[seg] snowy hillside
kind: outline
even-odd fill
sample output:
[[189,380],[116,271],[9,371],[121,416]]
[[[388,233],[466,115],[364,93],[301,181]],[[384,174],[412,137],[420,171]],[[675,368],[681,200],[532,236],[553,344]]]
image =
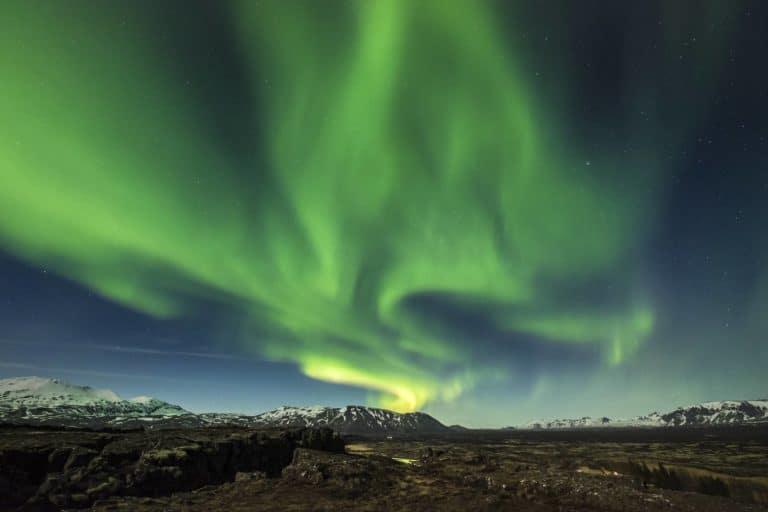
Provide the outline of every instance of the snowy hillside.
[[58,424],[78,426],[85,424],[98,423],[107,418],[118,423],[128,418],[145,418],[170,417],[192,414],[178,406],[149,397],[139,397],[129,400],[122,399],[112,391],[96,389],[86,386],[74,385],[61,380],[36,377],[19,377],[21,378],[0,379],[0,420],[8,422],[25,422],[43,424]]
[[661,421],[665,424],[670,426],[693,425],[716,425],[768,421],[768,400],[749,400],[745,401],[729,401],[707,402],[686,407],[681,407],[669,413],[660,415]]
[[113,403],[120,402],[120,396],[109,390],[101,390],[83,386],[77,386],[55,379],[36,377],[21,377],[0,380],[0,403],[16,406],[41,407],[49,407],[62,404],[73,405],[81,405],[101,403]]

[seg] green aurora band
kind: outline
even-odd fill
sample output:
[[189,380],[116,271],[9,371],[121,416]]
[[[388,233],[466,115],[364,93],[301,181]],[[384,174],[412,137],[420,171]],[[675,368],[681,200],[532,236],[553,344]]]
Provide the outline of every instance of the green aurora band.
[[[561,303],[560,292],[618,273],[649,228],[650,187],[632,187],[616,168],[655,169],[654,159],[629,161],[607,155],[587,167],[583,152],[557,130],[563,122],[527,81],[485,3],[393,0],[343,3],[330,15],[315,2],[244,2],[233,4],[232,20],[252,95],[243,114],[254,141],[249,151],[234,151],[214,136],[204,108],[167,63],[172,57],[156,50],[154,25],[128,6],[91,5],[87,16],[74,14],[61,2],[7,2],[0,20],[0,69],[9,70],[0,83],[0,114],[5,121],[0,126],[0,245],[20,258],[51,269],[121,304],[161,318],[185,314],[192,299],[229,303],[246,312],[244,344],[268,359],[293,362],[310,378],[371,389],[377,403],[403,412],[435,400],[450,401],[481,381],[504,377],[505,365],[486,356],[480,340],[468,340],[441,319],[411,306],[425,295],[454,309],[474,312],[497,331],[596,351],[607,364],[619,364],[634,353],[653,329],[654,315],[648,299],[626,279],[623,300],[610,311]],[[248,336],[248,326],[258,326],[259,335]]]

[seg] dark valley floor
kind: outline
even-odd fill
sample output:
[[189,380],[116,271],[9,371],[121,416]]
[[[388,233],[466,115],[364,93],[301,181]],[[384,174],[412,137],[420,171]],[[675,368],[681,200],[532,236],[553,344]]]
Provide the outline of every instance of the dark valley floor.
[[195,511],[226,510],[310,511],[355,510],[416,510],[645,511],[768,511],[768,445],[764,428],[676,431],[674,439],[647,429],[592,432],[500,432],[437,436],[426,439],[342,438],[325,429],[263,430],[224,428],[121,432],[64,431],[10,427],[0,431],[0,491],[2,510]]

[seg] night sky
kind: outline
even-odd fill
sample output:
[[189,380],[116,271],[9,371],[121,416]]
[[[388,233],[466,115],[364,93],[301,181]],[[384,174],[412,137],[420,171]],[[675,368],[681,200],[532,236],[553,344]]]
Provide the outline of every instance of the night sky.
[[0,376],[41,375],[112,389],[124,396],[150,394],[196,411],[258,412],[283,405],[368,403],[401,411],[426,410],[447,423],[495,427],[540,418],[592,415],[630,416],[706,400],[768,397],[768,3],[761,1],[551,1],[389,0],[178,2],[4,1],[0,13]]

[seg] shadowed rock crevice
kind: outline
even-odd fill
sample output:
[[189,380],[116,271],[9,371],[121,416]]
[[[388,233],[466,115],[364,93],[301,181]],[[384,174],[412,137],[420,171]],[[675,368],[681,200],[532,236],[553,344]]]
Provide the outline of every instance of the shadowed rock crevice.
[[344,452],[344,442],[329,429],[299,429],[284,431],[258,431],[239,429],[205,429],[192,431],[133,432],[124,434],[47,432],[3,433],[4,440],[0,447],[0,510],[13,510],[20,506],[30,509],[80,508],[89,506],[98,500],[113,496],[139,496],[156,497],[236,480],[239,474],[262,474],[267,477],[279,476],[284,468],[290,464],[297,448]]

